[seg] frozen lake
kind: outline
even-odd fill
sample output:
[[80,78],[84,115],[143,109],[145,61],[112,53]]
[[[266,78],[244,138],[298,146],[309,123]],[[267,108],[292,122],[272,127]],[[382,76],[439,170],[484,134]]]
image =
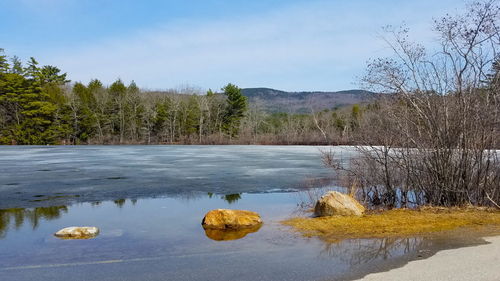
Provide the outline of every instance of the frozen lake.
[[[298,146],[49,146],[45,147],[5,146],[0,148],[0,208],[44,206],[77,202],[87,202],[133,198],[142,198],[162,196],[172,197],[193,196],[210,193],[221,194],[281,192],[300,190],[306,187],[313,187],[328,184],[332,173],[322,165],[320,151],[330,149],[326,147]],[[336,148],[341,155],[348,156],[350,148]]]

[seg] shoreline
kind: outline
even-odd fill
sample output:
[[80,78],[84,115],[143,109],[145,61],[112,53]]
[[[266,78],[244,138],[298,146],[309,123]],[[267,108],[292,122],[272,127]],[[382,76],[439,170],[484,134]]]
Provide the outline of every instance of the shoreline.
[[315,144],[299,143],[284,144],[266,143],[220,143],[216,144],[196,143],[149,143],[151,144],[143,143],[92,143],[90,144],[48,144],[44,145],[34,144],[0,144],[0,147],[68,147],[91,146],[118,146],[116,147],[125,146],[304,146],[319,147],[323,146],[330,147],[336,147],[343,146],[350,147],[359,146],[355,144],[337,144],[319,143]]
[[[459,208],[424,207],[416,209],[396,209],[379,212],[368,212],[361,216],[340,216],[306,217],[302,216],[292,217],[280,222],[306,237],[316,237],[322,240],[335,242],[344,239],[359,239],[382,238],[439,235],[446,233],[452,233],[460,228],[480,235],[484,230],[489,230],[500,227],[500,211],[492,208],[471,207]],[[483,233],[482,237],[488,236],[488,231]],[[494,235],[500,232],[497,231],[489,234]]]
[[428,258],[410,261],[401,267],[376,273],[372,273],[355,280],[362,281],[395,280],[410,280],[414,281],[423,280],[450,280],[457,281],[462,280],[491,281],[500,279],[500,271],[497,266],[500,260],[500,236],[490,236],[483,239],[489,244],[471,246],[460,248],[439,251]]

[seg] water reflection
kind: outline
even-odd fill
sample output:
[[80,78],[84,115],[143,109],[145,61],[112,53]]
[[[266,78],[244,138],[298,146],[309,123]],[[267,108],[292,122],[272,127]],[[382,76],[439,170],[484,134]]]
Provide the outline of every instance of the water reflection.
[[[258,211],[265,220],[265,224],[256,228],[236,231],[204,230],[199,223],[207,210],[228,206],[230,202],[224,201],[227,196],[213,194],[211,199],[205,194],[193,204],[180,199],[165,198],[141,199],[134,207],[132,199],[107,201],[56,207],[0,210],[0,231],[4,237],[0,242],[0,271],[4,280],[65,280],[69,274],[82,273],[85,277],[88,272],[97,273],[94,279],[105,280],[116,278],[124,280],[141,280],[151,276],[148,280],[159,280],[177,272],[190,274],[176,274],[176,280],[234,280],[234,275],[240,280],[253,280],[257,271],[257,279],[310,280],[346,280],[345,276],[358,272],[366,272],[413,258],[427,250],[430,254],[447,247],[457,247],[469,245],[470,241],[457,242],[448,235],[440,240],[425,238],[399,238],[346,240],[327,243],[316,238],[306,239],[277,223],[291,214],[296,204],[296,195],[280,193],[268,194],[245,194],[232,205],[236,209],[245,209]],[[99,227],[102,231],[98,238],[90,241],[61,241],[51,236],[56,230],[73,225],[89,225]],[[107,265],[100,262],[121,260],[124,262]],[[21,279],[17,274],[30,274],[31,279]],[[75,266],[52,267],[52,265],[69,263]],[[219,268],[222,263],[225,267],[224,271],[204,269]],[[22,270],[41,266],[39,270]],[[6,271],[11,266],[19,269]],[[88,262],[97,264],[80,266]],[[35,230],[30,229],[42,225]]]
[[231,194],[225,195],[223,196],[223,200],[224,200],[230,204],[234,203],[241,199],[241,193],[237,193],[239,194]]
[[51,220],[58,219],[62,213],[67,213],[69,209],[65,206],[55,206],[51,207],[40,207],[31,209],[17,208],[0,210],[0,238],[5,237],[9,229],[12,225],[15,230],[19,229],[23,224],[28,223],[35,229],[39,226],[41,220]]
[[120,208],[122,208],[126,201],[126,199],[116,199],[118,200],[114,200],[115,205]]
[[[21,208],[0,209],[0,238],[4,238],[9,230],[9,228],[18,229],[28,221],[31,225],[33,229],[36,229],[40,223],[42,219],[48,220],[52,220],[60,218],[62,214],[68,212],[68,206],[53,206],[49,207]],[[218,198],[223,200],[229,204],[233,204],[242,199],[242,193],[220,195],[212,193],[205,194],[195,193],[188,193],[177,198],[184,201],[201,200],[208,195],[208,198]],[[241,236],[241,238],[254,231],[249,232],[236,234],[237,233],[232,233],[218,234],[214,233],[206,236],[217,238],[213,240],[218,240],[217,236],[225,239],[221,240],[233,240],[237,238],[229,239],[224,238]],[[130,199],[121,198],[110,201],[118,208],[124,208],[128,200],[134,207],[137,203],[139,199]],[[46,201],[55,200],[59,197],[55,196],[37,195],[35,197],[39,201]],[[90,206],[97,207],[106,202],[100,201],[92,201],[94,202],[89,202]]]
[[263,225],[258,225],[256,226],[251,228],[237,229],[238,230],[228,229],[223,230],[215,229],[205,229],[205,235],[209,238],[216,241],[224,241],[237,240],[243,238],[248,234],[257,232],[261,227]]
[[398,257],[412,253],[416,253],[419,249],[423,248],[426,240],[421,237],[410,237],[408,238],[389,238],[367,239],[342,240],[335,242],[325,242],[324,247],[320,252],[320,256],[338,259],[352,266],[366,264],[376,260],[385,260]]
[[[235,203],[241,199],[242,199],[242,193],[234,193],[236,194],[231,194],[221,195],[220,198],[230,204],[231,204]],[[207,193],[208,197],[209,198],[213,198],[215,194],[210,192]]]
[[[113,200],[113,202],[117,207],[122,208],[126,204],[127,200],[127,199],[122,198],[120,199]],[[134,206],[137,204],[138,200],[139,199],[129,199],[130,203]],[[97,206],[101,204],[102,203],[101,201],[97,201],[92,203],[93,206]]]

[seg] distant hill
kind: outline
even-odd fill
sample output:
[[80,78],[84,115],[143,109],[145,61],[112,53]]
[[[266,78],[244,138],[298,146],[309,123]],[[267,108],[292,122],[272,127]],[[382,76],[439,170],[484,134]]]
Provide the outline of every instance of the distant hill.
[[282,112],[305,113],[310,112],[312,107],[315,110],[332,109],[355,104],[366,103],[375,98],[377,94],[368,91],[360,90],[352,90],[333,92],[289,92],[267,88],[243,88],[242,93],[249,98],[250,103],[258,103],[265,110],[269,112]]

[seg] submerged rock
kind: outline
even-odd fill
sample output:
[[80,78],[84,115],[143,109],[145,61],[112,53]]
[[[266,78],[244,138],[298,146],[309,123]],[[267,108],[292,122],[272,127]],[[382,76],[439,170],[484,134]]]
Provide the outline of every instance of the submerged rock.
[[352,216],[361,216],[365,211],[365,207],[356,200],[350,196],[346,194],[335,191],[331,191],[321,197],[317,202],[315,206],[314,212],[316,216],[331,216],[335,215]]
[[68,227],[63,229],[62,229],[55,233],[54,235],[57,237],[65,239],[90,239],[96,237],[99,233],[99,229],[96,227]]
[[218,241],[227,241],[240,239],[251,233],[257,232],[260,228],[262,224],[258,224],[258,225],[252,227],[240,229],[205,229],[205,233],[207,237],[213,240]]
[[206,229],[233,229],[250,228],[262,224],[262,221],[259,214],[254,212],[241,210],[217,209],[208,212],[203,219],[202,226]]

